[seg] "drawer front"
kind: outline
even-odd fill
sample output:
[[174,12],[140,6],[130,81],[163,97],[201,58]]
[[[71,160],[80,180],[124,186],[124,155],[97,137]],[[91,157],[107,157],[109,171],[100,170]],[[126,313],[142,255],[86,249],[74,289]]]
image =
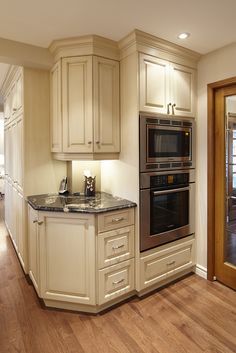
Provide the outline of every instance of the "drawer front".
[[134,257],[134,226],[127,227],[111,231],[104,233],[100,233],[98,236],[98,266],[100,269],[123,261]]
[[98,232],[103,232],[123,227],[134,224],[134,209],[132,208],[130,209],[124,209],[112,212],[109,212],[98,215]]
[[131,259],[120,264],[112,266],[102,270],[99,270],[99,293],[98,304],[100,305],[107,302],[119,297],[133,290],[134,288],[134,259]]
[[140,259],[140,273],[141,289],[147,288],[175,274],[193,266],[193,242],[189,241],[188,240],[187,244],[183,244],[177,247],[175,245],[171,248],[159,251],[150,255],[145,256]]

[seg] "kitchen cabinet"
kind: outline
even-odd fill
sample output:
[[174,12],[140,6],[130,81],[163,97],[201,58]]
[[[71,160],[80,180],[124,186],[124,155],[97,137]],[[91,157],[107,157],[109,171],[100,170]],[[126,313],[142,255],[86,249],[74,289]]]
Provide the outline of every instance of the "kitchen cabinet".
[[142,111],[156,113],[195,117],[196,85],[196,77],[195,70],[186,66],[175,63],[149,55],[140,53],[139,55],[140,75],[140,110]]
[[51,191],[57,192],[59,181],[65,174],[65,167],[55,166],[55,161],[51,158],[49,138],[49,71],[21,68],[23,67],[10,67],[2,88],[2,92],[4,96],[4,108],[5,172],[6,189],[5,202],[6,206],[5,211],[5,218],[7,227],[21,264],[25,272],[28,273],[27,230],[24,223],[27,216],[27,210],[25,197],[30,194],[45,193]]
[[[29,274],[38,294],[44,301],[47,306],[97,312],[112,304],[121,300],[126,296],[131,296],[134,290],[134,208],[107,212],[100,214],[51,212],[37,211],[28,205],[29,251]],[[113,223],[114,227],[108,224]]]
[[53,68],[51,72],[51,149],[56,159],[70,160],[75,159],[108,159],[117,158],[120,150],[119,101],[119,62],[117,61],[91,55],[89,56],[67,57],[60,60]]
[[167,244],[151,250],[141,254],[140,259],[140,294],[147,289],[150,291],[150,288],[156,287],[165,284],[172,279],[174,279],[173,277],[179,273],[183,275],[184,271],[188,272],[192,269],[195,264],[194,251],[194,247],[195,241],[193,235],[176,242]]

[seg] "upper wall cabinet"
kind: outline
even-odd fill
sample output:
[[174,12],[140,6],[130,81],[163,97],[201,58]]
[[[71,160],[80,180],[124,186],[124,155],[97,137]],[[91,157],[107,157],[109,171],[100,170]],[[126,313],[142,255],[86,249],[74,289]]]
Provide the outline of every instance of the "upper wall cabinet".
[[195,117],[195,99],[196,85],[195,70],[191,68],[152,56],[144,54],[140,54],[139,58],[140,66],[140,110],[143,111],[157,113]]
[[107,159],[118,158],[120,147],[119,120],[119,61],[107,59],[97,56],[89,55],[87,56],[69,57],[63,58],[54,66],[51,72],[51,150],[54,154],[55,158],[64,160],[81,159]]

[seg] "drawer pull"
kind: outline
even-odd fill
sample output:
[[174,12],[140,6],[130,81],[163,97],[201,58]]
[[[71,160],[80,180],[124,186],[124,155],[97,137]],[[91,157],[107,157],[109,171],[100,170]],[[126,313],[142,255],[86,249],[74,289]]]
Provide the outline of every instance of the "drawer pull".
[[174,260],[168,263],[167,262],[167,266],[174,265],[176,261]]
[[33,223],[38,223],[38,220],[33,220]]
[[113,285],[119,284],[125,281],[123,280],[125,279],[121,279],[117,281],[113,281],[113,283],[112,281]]
[[41,225],[45,222],[42,221],[38,221],[38,225]]
[[120,217],[116,218],[112,218],[112,222],[119,222],[125,219],[124,217]]
[[117,246],[112,246],[113,251],[114,250],[122,248],[126,245],[122,244]]

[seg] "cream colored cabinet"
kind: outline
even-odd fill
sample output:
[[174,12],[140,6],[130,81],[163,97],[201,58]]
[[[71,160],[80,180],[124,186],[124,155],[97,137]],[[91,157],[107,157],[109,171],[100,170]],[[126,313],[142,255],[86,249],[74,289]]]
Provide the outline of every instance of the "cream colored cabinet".
[[59,214],[40,216],[39,221],[40,253],[40,276],[41,288],[40,292],[45,301],[52,300],[90,305],[95,305],[95,242],[94,219],[94,215],[77,215],[77,217],[69,216],[64,217]]
[[145,54],[140,54],[139,58],[140,72],[140,110],[142,111],[165,114],[177,115],[195,117],[196,85],[196,74],[194,69]]
[[[47,306],[78,309],[77,310],[97,312],[104,308],[103,304],[117,302],[127,296],[134,291],[134,208],[103,213],[98,215],[77,213],[38,212],[28,205],[29,253],[29,274],[38,294],[44,301]],[[104,218],[114,219],[114,228],[102,228],[97,224],[105,224]],[[125,219],[119,219],[122,211]]]
[[96,159],[117,158],[120,147],[119,96],[119,65],[118,61],[106,59],[96,56],[65,57],[53,67],[51,73],[51,150],[54,154],[54,158],[67,160],[76,159]]
[[33,209],[30,207],[28,207],[28,230],[29,235],[28,239],[29,259],[29,275],[38,294],[40,297],[40,285],[39,254],[39,242],[38,221],[38,212]]
[[194,237],[189,237],[173,243],[175,244],[171,243],[165,245],[158,248],[158,250],[154,249],[147,252],[141,254],[140,261],[140,291],[147,289],[151,287],[165,284],[168,280],[172,278],[176,275],[182,272],[183,274],[190,269],[195,265],[194,252]]

